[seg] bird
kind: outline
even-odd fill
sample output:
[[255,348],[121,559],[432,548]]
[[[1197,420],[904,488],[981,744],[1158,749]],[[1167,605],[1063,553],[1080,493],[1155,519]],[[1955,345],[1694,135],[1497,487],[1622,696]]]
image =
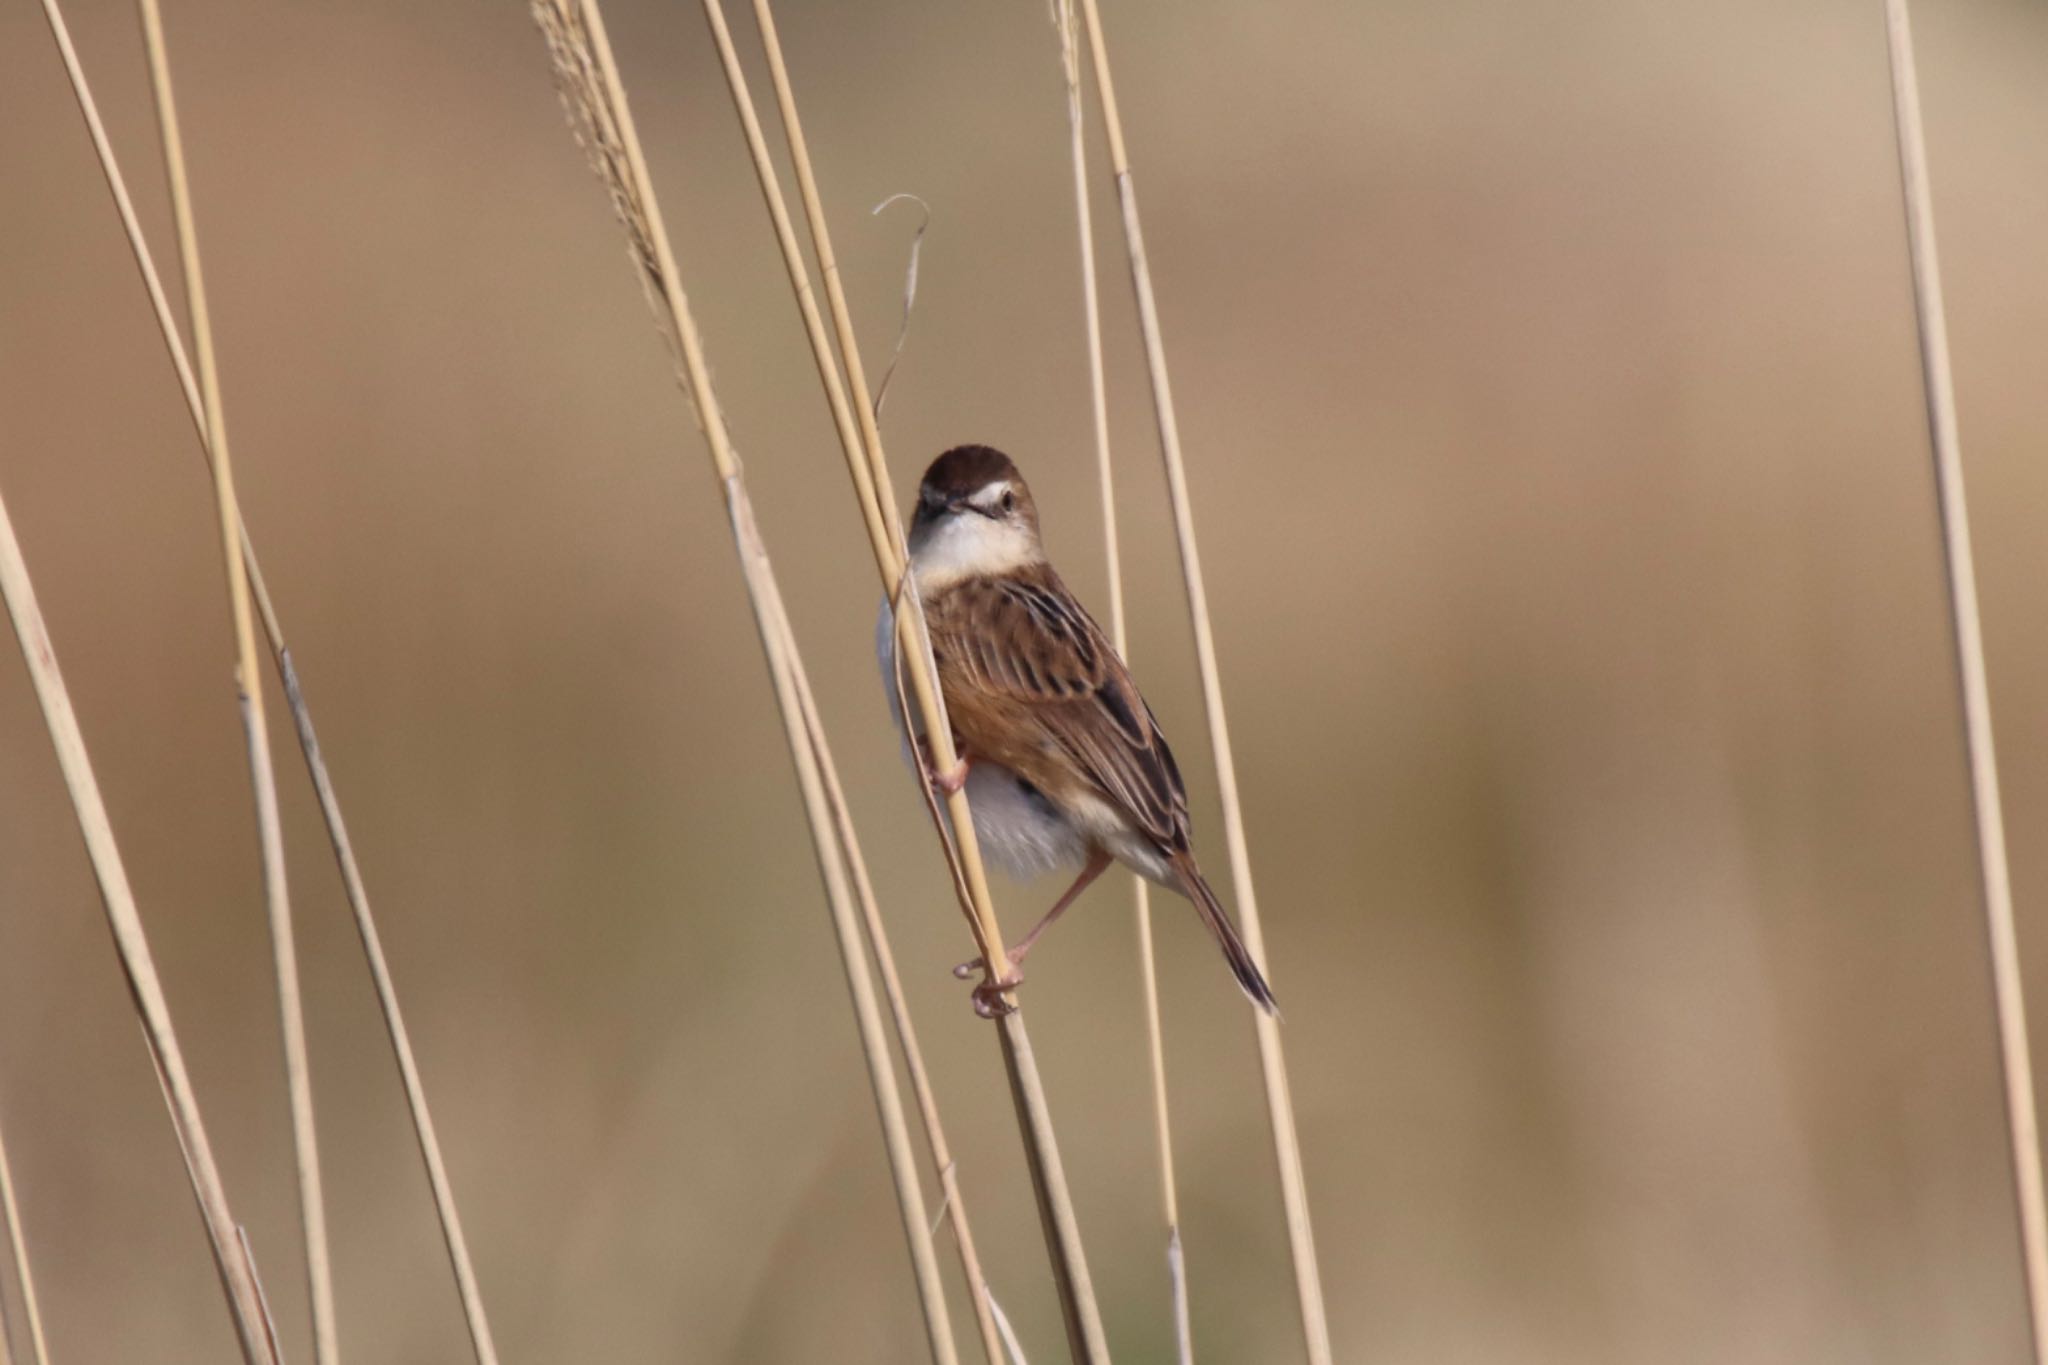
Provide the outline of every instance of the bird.
[[[1009,970],[993,983],[1004,989],[1022,980],[1017,970],[1036,941],[1113,861],[1190,900],[1217,942],[1240,989],[1256,1007],[1277,1016],[1277,1003],[1263,972],[1196,863],[1184,782],[1160,726],[1112,643],[1054,570],[1044,551],[1036,502],[1013,460],[988,445],[960,445],[936,457],[923,476],[907,539],[908,570],[923,608],[933,662],[959,758],[952,770],[930,774],[933,785],[948,794],[965,789],[978,841],[991,861],[1020,879],[1078,866],[1078,876],[1037,924],[1008,950]],[[884,600],[876,642],[892,713],[907,743],[929,753],[924,736],[906,722],[895,681],[892,607]]]

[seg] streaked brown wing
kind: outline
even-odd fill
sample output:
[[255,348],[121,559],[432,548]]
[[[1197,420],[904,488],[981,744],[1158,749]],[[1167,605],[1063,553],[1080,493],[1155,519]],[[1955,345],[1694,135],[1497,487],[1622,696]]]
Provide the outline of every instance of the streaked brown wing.
[[1138,827],[1169,851],[1188,847],[1188,820],[1184,785],[1154,717],[1105,635],[1048,567],[1030,573],[962,583],[948,593],[941,609],[928,612],[934,647],[962,675],[958,681],[1021,706],[1023,714],[1066,755],[1100,794],[1127,812]]

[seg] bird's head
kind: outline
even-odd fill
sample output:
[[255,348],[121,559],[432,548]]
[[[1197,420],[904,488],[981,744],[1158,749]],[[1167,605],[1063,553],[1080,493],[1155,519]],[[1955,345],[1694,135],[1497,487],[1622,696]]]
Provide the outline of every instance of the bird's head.
[[920,592],[934,592],[962,578],[999,575],[1044,561],[1035,501],[1013,462],[1001,452],[984,445],[955,447],[938,457],[924,474],[908,537],[910,553]]

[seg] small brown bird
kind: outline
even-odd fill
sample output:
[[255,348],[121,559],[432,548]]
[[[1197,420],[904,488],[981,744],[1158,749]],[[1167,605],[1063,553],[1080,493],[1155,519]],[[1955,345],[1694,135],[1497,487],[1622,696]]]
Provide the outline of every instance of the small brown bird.
[[[1021,877],[1078,865],[1080,875],[1046,915],[1007,953],[1014,969],[1039,937],[1113,860],[1191,900],[1217,940],[1240,987],[1258,1007],[1277,1013],[1271,989],[1194,860],[1184,784],[1158,724],[1107,637],[1050,566],[1043,549],[1035,503],[1014,462],[994,448],[968,444],[943,453],[924,475],[908,539],[911,570],[924,607],[939,680],[960,756],[957,768],[934,779],[948,793],[966,787],[978,839],[992,861]],[[878,638],[886,678],[891,678],[887,603]]]

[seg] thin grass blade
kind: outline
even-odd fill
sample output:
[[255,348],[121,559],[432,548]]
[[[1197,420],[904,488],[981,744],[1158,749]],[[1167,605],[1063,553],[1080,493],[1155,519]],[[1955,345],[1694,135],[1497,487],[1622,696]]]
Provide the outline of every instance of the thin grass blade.
[[243,1252],[140,918],[78,723],[4,500],[0,500],[0,587],[57,755],[120,957],[162,1087],[232,1315],[245,1365],[278,1365],[265,1334],[253,1266]]
[[958,1171],[944,1129],[890,944],[844,792],[826,740],[808,678],[792,639],[786,646],[793,662],[799,702],[818,762],[832,816],[847,862],[856,901],[881,978],[884,992],[941,1190],[941,1205],[930,1221],[934,1233],[941,1222],[949,1220],[988,1365],[1000,1365],[1001,1351],[991,1301],[959,1184]]
[[[1053,17],[1059,38],[1067,106],[1092,419],[1103,526],[1112,643],[1120,656],[1129,661],[1114,474],[1111,454],[1096,253],[1087,164],[1079,30],[1072,0],[1056,0]],[[1163,1216],[1167,1233],[1169,1286],[1174,1309],[1176,1358],[1180,1365],[1193,1365],[1185,1259],[1182,1255],[1173,1144],[1149,889],[1143,877],[1131,876]]]
[[253,788],[292,1127],[316,1365],[338,1365],[339,1349],[323,1190],[298,966],[264,696],[254,640],[254,612],[242,548],[241,523],[187,171],[158,0],[138,0],[180,253],[215,485],[219,528],[236,646],[236,682]]
[[[1175,525],[1213,755],[1217,771],[1228,854],[1244,940],[1263,973],[1271,980],[1253,883],[1238,786],[1177,421],[1135,191],[1096,0],[1081,0],[1108,140]],[[1289,1239],[1306,1354],[1311,1365],[1331,1365],[1332,1357],[1326,1312],[1284,1051],[1277,1018],[1255,1009],[1254,1018]]]
[[[4,1217],[10,1252],[34,1365],[49,1365],[49,1354],[10,1164],[3,1136],[0,1136],[0,1217]],[[0,1314],[0,1362],[11,1359],[7,1338],[7,1327],[4,1314]]]
[[822,738],[805,727],[796,646],[706,363],[596,0],[535,0],[532,11],[547,41],[565,107],[624,224],[659,328],[672,347],[679,375],[725,496],[736,548],[799,782],[883,1133],[933,1360],[940,1365],[956,1365],[957,1354],[906,1120],[846,875],[846,860],[823,781]]
[[[783,255],[870,538],[886,600],[899,609],[894,612],[898,656],[907,659],[910,682],[936,767],[949,769],[958,761],[926,651],[922,616],[914,594],[902,593],[907,558],[873,403],[868,388],[789,74],[769,4],[756,0],[754,9],[839,349],[836,362],[825,333],[753,105],[738,67],[719,0],[703,0]],[[998,1031],[1072,1354],[1078,1362],[1107,1362],[1109,1352],[1039,1073],[1013,992],[1000,996]],[[965,791],[949,794],[945,806],[953,837],[950,846],[969,894],[970,921],[991,986],[1006,958]]]
[[1931,189],[1907,0],[1886,0],[1887,33],[1895,120],[1927,417],[1935,469],[1989,952],[1992,964],[1997,1024],[2033,1357],[2038,1365],[2048,1365],[2048,1227],[2023,988],[1992,722],[1985,655],[1934,226]]
[[[240,529],[240,545],[257,611],[294,724],[365,953],[387,1032],[401,1074],[416,1139],[426,1165],[443,1241],[455,1275],[477,1365],[496,1365],[497,1355],[439,1143],[426,1104],[423,1085],[363,881],[285,637],[245,522]],[[208,459],[208,429],[197,380],[85,75],[66,37],[60,40],[73,92],[92,136],[102,173],[109,188],[199,440],[201,459]]]

